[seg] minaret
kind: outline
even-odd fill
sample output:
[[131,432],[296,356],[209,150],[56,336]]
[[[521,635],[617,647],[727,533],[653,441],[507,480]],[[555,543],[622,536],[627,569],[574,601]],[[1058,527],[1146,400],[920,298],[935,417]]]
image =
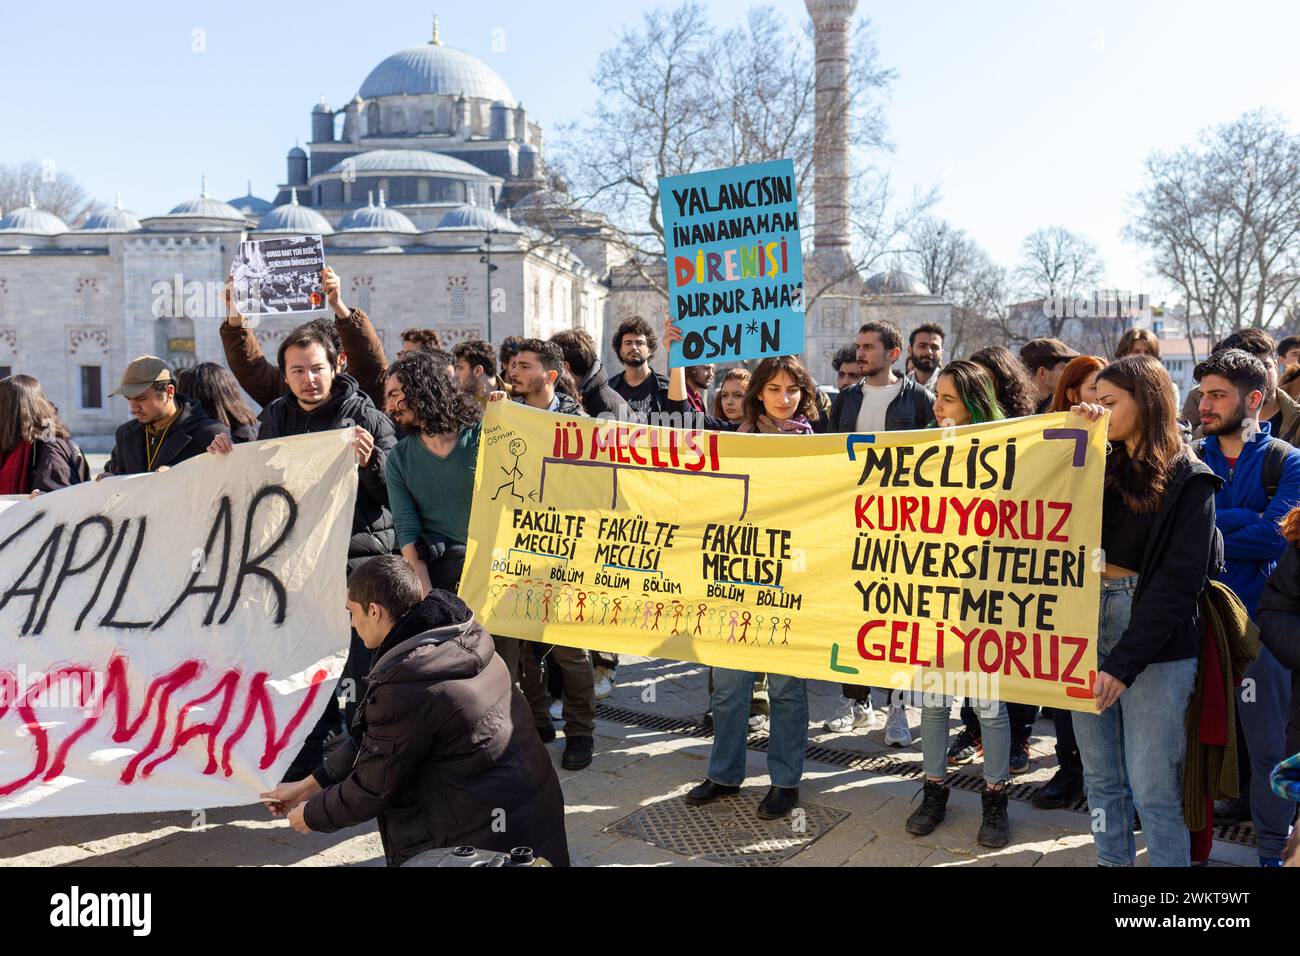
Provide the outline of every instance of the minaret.
[[851,109],[849,45],[851,21],[857,7],[857,0],[804,0],[814,24],[816,72],[815,188],[814,269],[823,280],[835,281],[852,277],[853,267],[849,235],[850,191],[849,161]]

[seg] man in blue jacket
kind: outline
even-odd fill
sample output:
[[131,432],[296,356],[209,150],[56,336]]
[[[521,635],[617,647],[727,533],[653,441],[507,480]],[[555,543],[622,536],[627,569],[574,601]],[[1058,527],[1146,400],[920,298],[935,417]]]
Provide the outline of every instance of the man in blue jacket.
[[[1197,366],[1194,373],[1202,392],[1198,411],[1205,438],[1198,449],[1203,459],[1225,482],[1216,496],[1216,523],[1223,536],[1226,567],[1220,579],[1235,591],[1254,621],[1264,587],[1286,546],[1278,523],[1300,500],[1300,451],[1270,434],[1270,424],[1258,422],[1267,383],[1267,371],[1259,359],[1239,349],[1224,349]],[[1281,865],[1281,856],[1295,807],[1271,792],[1268,778],[1273,767],[1285,757],[1285,736],[1290,703],[1290,674],[1265,648],[1247,670],[1239,709],[1251,762],[1250,809],[1255,824],[1261,865]]]

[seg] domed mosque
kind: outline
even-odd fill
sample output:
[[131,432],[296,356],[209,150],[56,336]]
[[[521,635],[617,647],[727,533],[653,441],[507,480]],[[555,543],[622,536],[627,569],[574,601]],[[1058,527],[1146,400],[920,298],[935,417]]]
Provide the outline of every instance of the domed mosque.
[[297,147],[288,154],[286,178],[275,204],[288,203],[290,189],[297,189],[302,203],[318,210],[335,223],[352,210],[368,206],[369,198],[383,192],[390,207],[396,207],[420,229],[434,229],[447,212],[470,201],[487,210],[505,207],[545,185],[542,131],[496,71],[469,53],[442,44],[436,19],[430,42],[394,52],[371,70],[350,102],[334,111],[323,100],[312,109],[310,155]]
[[[224,313],[223,288],[240,241],[321,234],[327,263],[341,277],[343,300],[367,312],[389,353],[400,348],[400,331],[414,326],[438,329],[447,348],[467,339],[550,336],[564,329],[583,328],[604,345],[606,323],[658,312],[645,289],[622,282],[626,248],[605,218],[594,214],[548,216],[564,197],[547,190],[544,136],[504,79],[481,59],[442,43],[436,19],[429,42],[393,52],[365,75],[351,100],[336,110],[322,99],[311,108],[308,140],[287,150],[285,179],[269,197],[255,195],[249,182],[244,195],[225,202],[212,197],[204,175],[199,193],[161,214],[136,216],[117,205],[94,212],[74,228],[32,201],[0,218],[0,367],[36,375],[86,448],[106,446],[127,410],[108,394],[131,359],[144,353],[162,356],[175,367],[225,359],[219,332]],[[259,317],[253,332],[271,356],[286,331],[322,313]]]

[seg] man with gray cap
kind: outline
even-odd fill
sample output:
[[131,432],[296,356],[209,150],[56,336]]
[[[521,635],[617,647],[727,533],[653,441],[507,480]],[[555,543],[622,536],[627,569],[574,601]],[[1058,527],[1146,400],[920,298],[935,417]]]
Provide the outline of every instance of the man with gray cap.
[[205,453],[212,440],[219,434],[228,433],[228,429],[208,416],[199,403],[177,394],[175,379],[165,360],[147,354],[132,361],[123,376],[121,385],[109,394],[126,398],[133,419],[117,428],[113,450],[105,469],[105,475],[127,475],[154,472]]

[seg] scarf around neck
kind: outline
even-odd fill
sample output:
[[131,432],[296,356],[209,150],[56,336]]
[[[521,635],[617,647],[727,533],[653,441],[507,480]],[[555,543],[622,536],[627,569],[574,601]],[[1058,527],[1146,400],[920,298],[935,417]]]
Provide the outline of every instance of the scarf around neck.
[[0,462],[0,495],[24,495],[30,493],[30,475],[33,459],[33,445],[29,442],[21,442]]
[[765,434],[813,434],[813,428],[806,418],[798,416],[782,421],[776,421],[764,413],[754,421],[747,421],[738,428],[738,432],[747,433],[755,432]]

